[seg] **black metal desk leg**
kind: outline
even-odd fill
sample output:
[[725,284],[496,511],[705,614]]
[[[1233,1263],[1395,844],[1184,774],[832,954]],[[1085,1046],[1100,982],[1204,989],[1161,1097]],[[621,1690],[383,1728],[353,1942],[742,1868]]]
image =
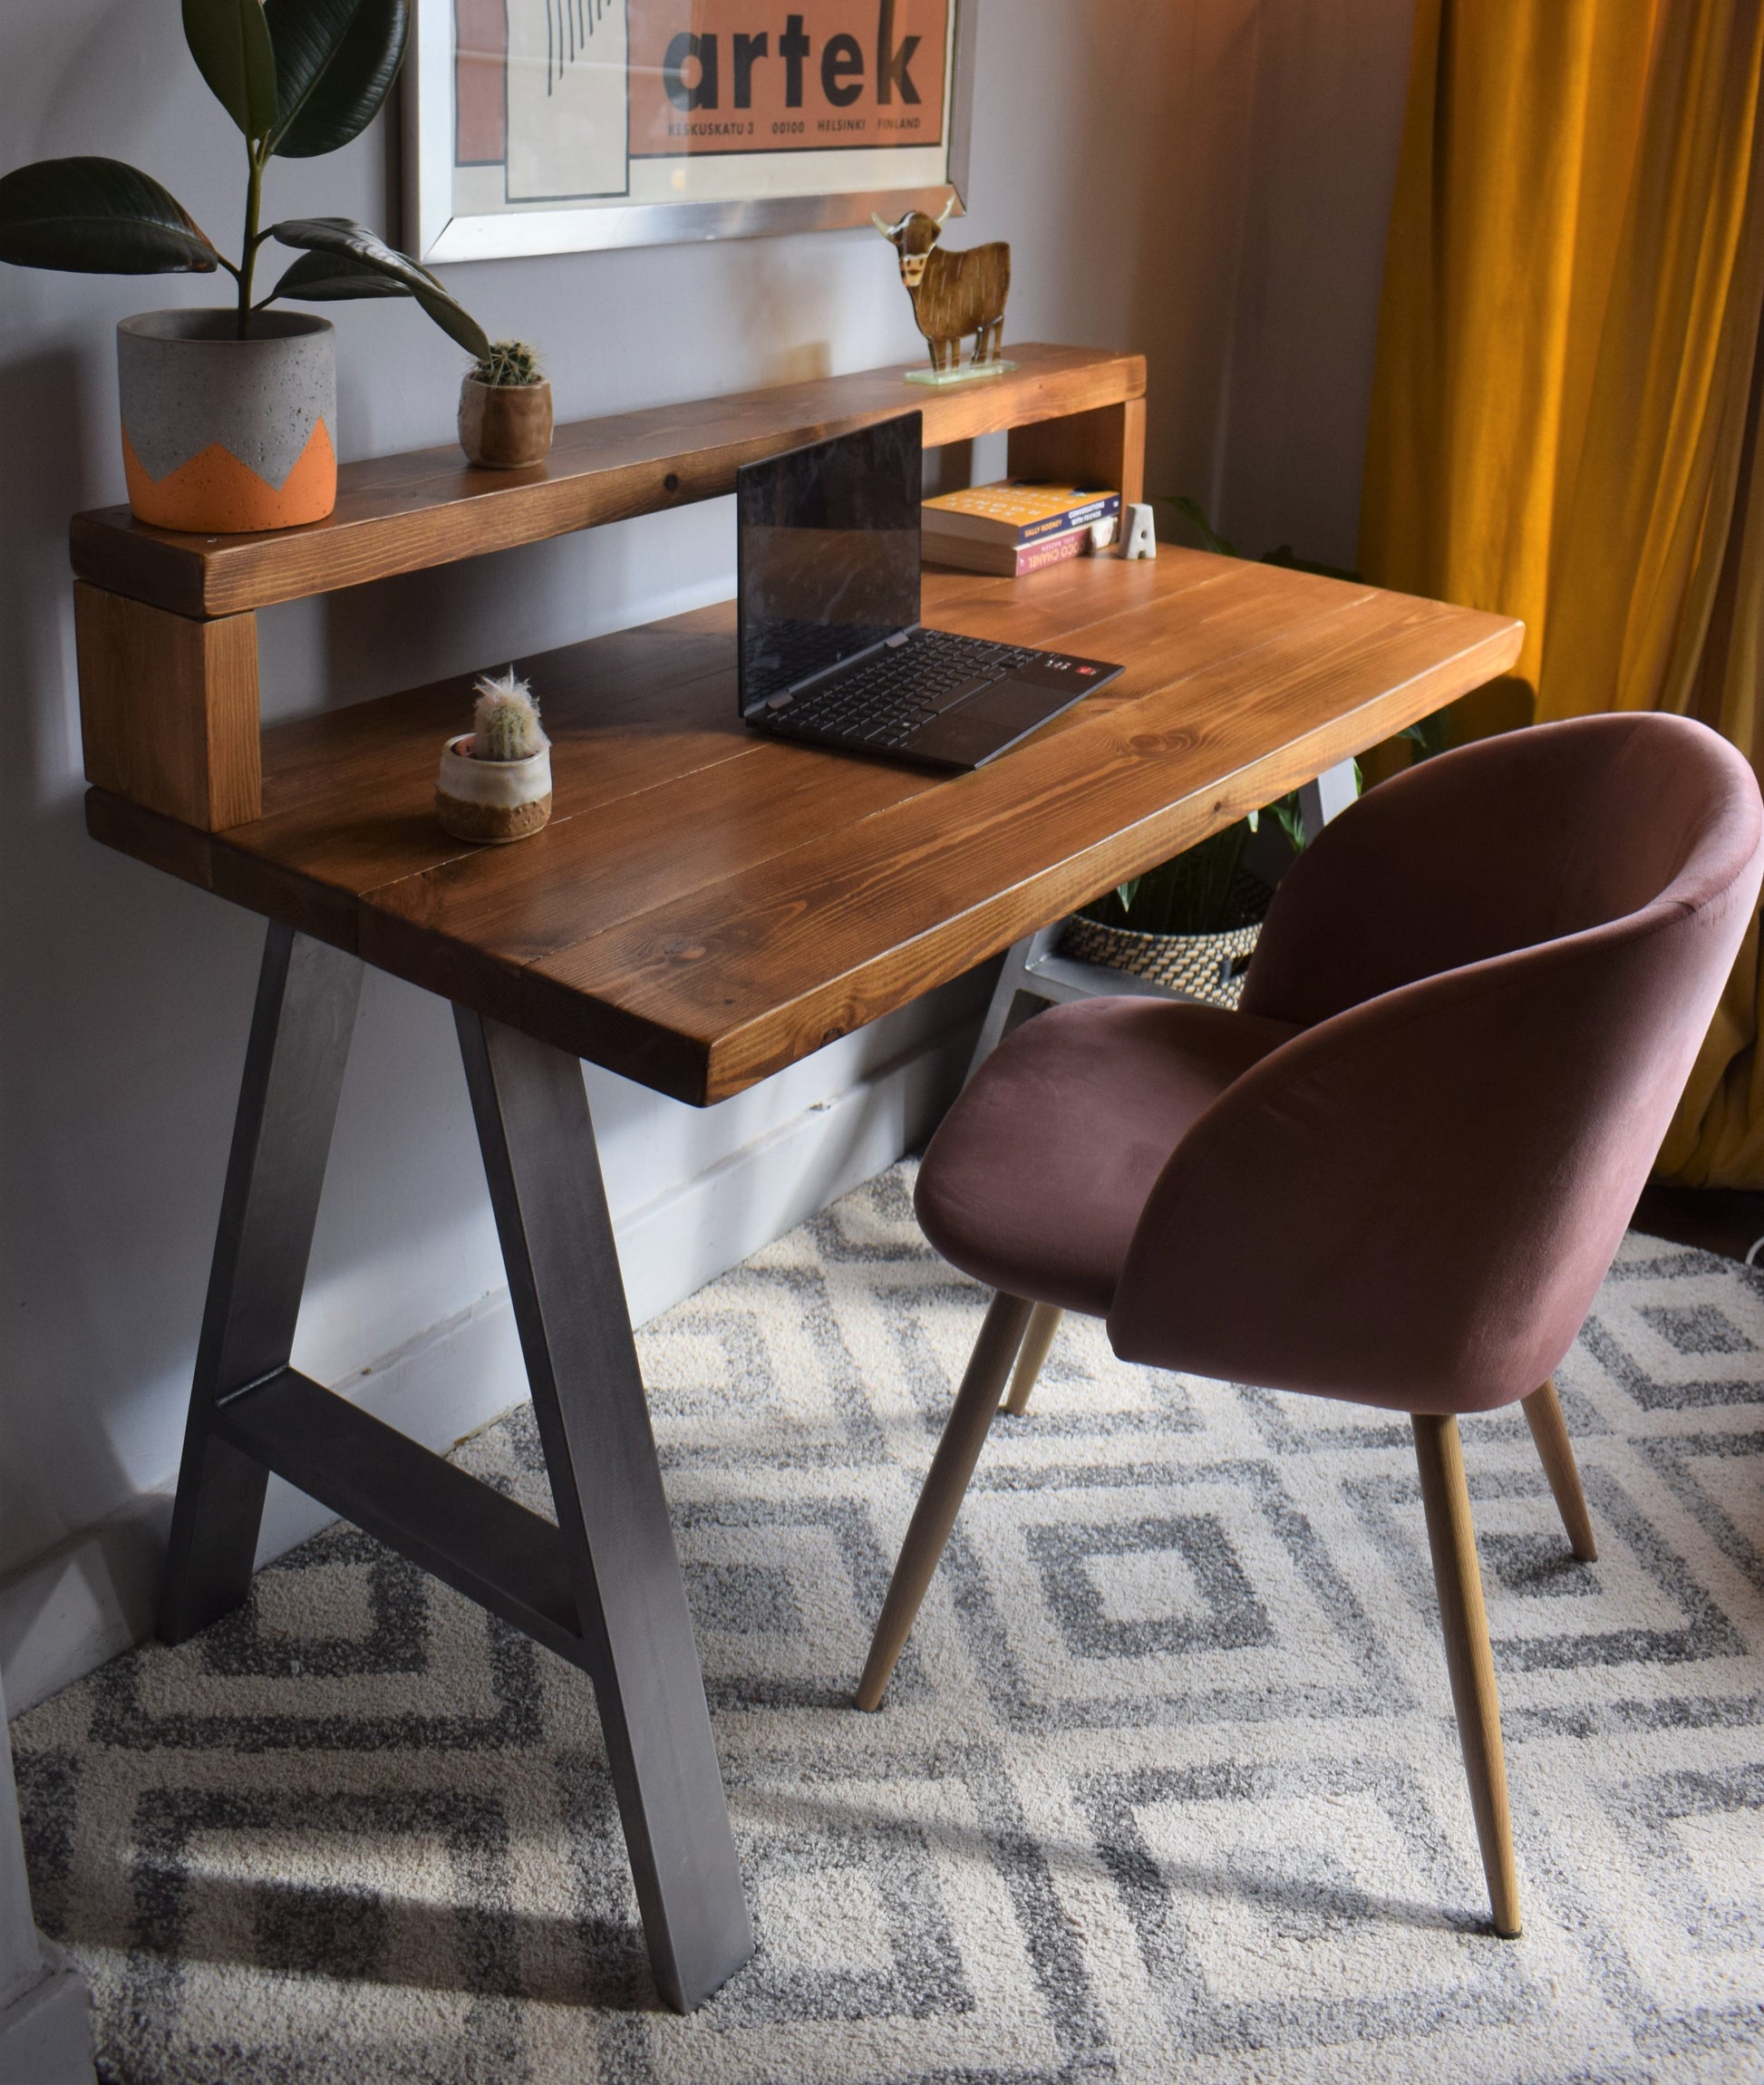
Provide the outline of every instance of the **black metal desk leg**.
[[363,966],[359,960],[274,924],[267,933],[199,1348],[159,1620],[160,1634],[178,1644],[243,1602],[248,1591],[268,1473],[264,1465],[211,1433],[210,1418],[220,1401],[286,1366],[289,1360],[340,1091],[359,1002]]
[[655,1982],[665,2001],[683,2012],[701,2003],[751,1956],[753,1943],[605,1194],[580,1064],[575,1058],[456,1006],[461,1049],[581,1629],[585,1663],[594,1683]]

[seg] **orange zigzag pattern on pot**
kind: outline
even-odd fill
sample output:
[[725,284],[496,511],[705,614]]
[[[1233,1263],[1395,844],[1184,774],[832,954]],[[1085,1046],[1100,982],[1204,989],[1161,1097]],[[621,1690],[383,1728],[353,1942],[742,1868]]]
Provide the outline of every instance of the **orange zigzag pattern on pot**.
[[280,529],[324,519],[335,502],[337,463],[327,427],[321,418],[280,489],[272,486],[219,443],[212,443],[158,480],[151,478],[122,429],[122,448],[130,504],[137,518],[154,526],[201,533],[238,533]]

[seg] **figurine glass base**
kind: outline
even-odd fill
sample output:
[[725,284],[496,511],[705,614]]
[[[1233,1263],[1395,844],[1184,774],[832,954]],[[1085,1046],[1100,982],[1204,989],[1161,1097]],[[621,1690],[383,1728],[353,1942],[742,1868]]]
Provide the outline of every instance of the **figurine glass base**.
[[942,387],[988,378],[1015,371],[1020,366],[1011,360],[1003,358],[982,364],[966,363],[951,369],[938,370],[918,367],[903,372],[905,382],[935,387]]

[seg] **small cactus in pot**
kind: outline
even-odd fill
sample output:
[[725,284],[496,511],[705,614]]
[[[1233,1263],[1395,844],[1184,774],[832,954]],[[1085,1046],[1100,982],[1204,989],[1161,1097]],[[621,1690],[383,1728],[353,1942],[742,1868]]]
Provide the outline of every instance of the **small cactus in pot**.
[[537,351],[528,344],[515,341],[493,342],[475,363],[470,373],[480,383],[499,388],[534,386],[545,381]]
[[528,760],[545,750],[549,743],[539,723],[538,708],[528,683],[515,675],[511,666],[501,675],[480,677],[473,685],[477,699],[474,706],[472,757],[505,763]]
[[470,461],[481,467],[506,469],[522,467],[541,461],[550,447],[553,421],[550,386],[540,367],[536,351],[524,342],[500,341],[489,344],[462,381],[459,414],[459,439]]
[[546,825],[552,807],[549,742],[539,723],[538,709],[528,684],[509,667],[501,674],[481,676],[475,682],[474,731],[449,741],[442,753],[436,798],[437,819],[450,836],[470,842],[500,844],[528,837]]

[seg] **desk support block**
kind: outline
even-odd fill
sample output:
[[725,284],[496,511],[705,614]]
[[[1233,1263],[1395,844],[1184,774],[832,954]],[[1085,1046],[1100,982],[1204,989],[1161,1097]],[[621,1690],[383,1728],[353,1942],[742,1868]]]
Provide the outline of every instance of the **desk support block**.
[[208,832],[257,819],[262,810],[257,620],[250,613],[199,622],[80,581],[74,584],[76,639],[85,772],[92,783]]
[[654,1973],[664,1998],[683,2012],[699,2004],[750,1957],[753,1944],[604,1189],[580,1065],[576,1058],[457,1007],[461,1049],[582,1635],[585,1665],[594,1683]]
[[1013,429],[1008,436],[1007,466],[1010,477],[1039,481],[1101,485],[1119,490],[1124,508],[1144,499],[1145,399],[1141,395],[1057,419],[1037,422]]

